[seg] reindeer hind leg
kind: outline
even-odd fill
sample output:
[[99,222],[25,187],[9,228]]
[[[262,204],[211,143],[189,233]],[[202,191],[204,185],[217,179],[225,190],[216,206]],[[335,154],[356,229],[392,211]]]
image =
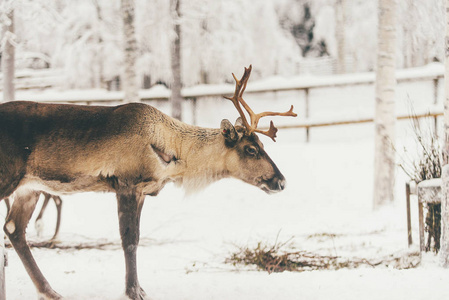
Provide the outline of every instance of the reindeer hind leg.
[[42,236],[43,227],[44,225],[42,219],[44,213],[51,198],[55,203],[55,204],[57,211],[57,217],[55,230],[52,239],[51,237],[51,241],[55,241],[58,235],[60,226],[61,218],[62,203],[62,199],[58,196],[49,194],[45,192],[41,192],[44,196],[44,202],[40,211],[35,221],[35,228],[38,234],[38,236]]
[[6,216],[8,216],[11,208],[10,201],[9,197],[7,198],[5,198],[4,201],[6,208],[7,209]]
[[43,233],[44,224],[43,223],[42,218],[47,206],[49,201],[51,197],[51,195],[47,193],[43,192],[42,193],[44,196],[44,202],[38,215],[35,221],[35,229],[36,231],[38,236],[41,237]]
[[53,195],[52,197],[55,203],[57,210],[57,219],[56,226],[54,234],[52,238],[52,240],[55,240],[57,237],[59,232],[61,220],[62,206],[62,199],[58,196]]
[[25,192],[21,191],[16,193],[15,200],[13,204],[4,226],[4,230],[14,248],[22,262],[26,270],[33,282],[39,294],[39,299],[62,299],[62,297],[53,290],[41,272],[34,259],[27,243],[25,234],[26,228],[34,210],[40,194],[39,192]]

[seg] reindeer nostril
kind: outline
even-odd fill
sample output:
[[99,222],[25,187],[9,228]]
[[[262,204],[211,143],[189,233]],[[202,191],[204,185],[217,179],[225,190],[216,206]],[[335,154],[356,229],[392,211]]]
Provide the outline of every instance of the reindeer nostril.
[[286,185],[286,181],[284,177],[282,175],[280,176],[276,176],[276,175],[266,179],[263,177],[261,177],[259,183],[258,182],[259,187],[268,193],[278,192],[284,190]]
[[280,190],[284,190],[286,184],[285,180],[279,180],[278,183],[278,189]]

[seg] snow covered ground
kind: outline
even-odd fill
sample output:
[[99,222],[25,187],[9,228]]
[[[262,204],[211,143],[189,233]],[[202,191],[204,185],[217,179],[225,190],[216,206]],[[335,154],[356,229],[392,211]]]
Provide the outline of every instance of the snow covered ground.
[[[255,188],[235,180],[224,180],[211,186],[199,194],[185,197],[182,190],[170,185],[157,197],[146,199],[142,217],[141,242],[138,253],[138,263],[140,282],[149,295],[156,300],[200,299],[406,299],[423,299],[431,295],[432,299],[449,299],[449,271],[438,267],[437,258],[432,254],[425,255],[422,264],[416,269],[402,270],[386,267],[365,267],[335,271],[286,272],[269,274],[250,267],[228,265],[224,263],[226,257],[239,246],[253,246],[260,242],[273,244],[277,237],[282,242],[293,237],[292,245],[297,249],[318,253],[345,257],[380,258],[390,255],[405,255],[408,251],[416,251],[418,242],[416,198],[412,203],[414,247],[410,250],[407,246],[404,186],[405,176],[398,171],[396,203],[377,212],[372,212],[373,152],[373,124],[364,124],[329,128],[314,129],[311,143],[304,143],[304,132],[299,130],[281,130],[276,144],[264,138],[265,147],[288,181],[287,189],[281,193],[269,196]],[[96,240],[115,243],[106,250],[69,250],[33,249],[36,260],[54,289],[69,299],[120,299],[124,292],[124,260],[120,245],[115,198],[113,194],[87,193],[64,197],[62,225],[60,239],[62,244],[91,243]],[[9,265],[6,270],[7,299],[36,299],[35,289],[16,254],[11,248],[9,252]],[[398,129],[400,145],[414,145],[406,133],[410,122],[402,121]],[[45,217],[45,236],[51,237],[55,213],[51,204]],[[37,239],[34,228],[30,225],[28,232],[30,239]]]
[[[248,267],[225,264],[225,260],[237,247],[254,246],[259,242],[270,244],[291,240],[291,247],[318,254],[370,260],[405,256],[418,250],[417,199],[412,200],[413,234],[414,246],[408,250],[407,243],[404,183],[408,179],[398,170],[396,182],[397,198],[395,203],[376,212],[372,212],[374,130],[373,123],[311,129],[311,143],[305,143],[305,131],[301,129],[279,130],[277,144],[265,137],[261,137],[267,151],[287,178],[287,190],[275,195],[268,195],[254,187],[230,179],[215,183],[199,194],[186,197],[181,189],[169,185],[155,198],[147,197],[142,216],[141,243],[138,253],[139,282],[154,300],[205,299],[223,300],[235,299],[422,299],[430,295],[435,299],[449,299],[449,271],[439,268],[436,255],[426,254],[418,269],[398,270],[391,267],[364,267],[334,271],[287,272],[270,274]],[[33,249],[36,260],[54,289],[69,299],[119,299],[124,292],[124,261],[120,244],[115,196],[111,194],[87,193],[64,197],[62,226],[59,241],[64,245],[111,243],[105,250],[79,250]],[[369,115],[373,112],[374,87],[367,85],[323,88],[311,90],[311,119],[330,119]],[[287,118],[274,120],[277,125],[303,121],[303,92],[280,92],[276,94],[248,94],[248,100],[256,111],[272,108],[282,111],[293,102],[299,114],[298,120]],[[411,107],[421,111],[433,106],[433,81],[411,82],[398,85],[398,113],[409,112]],[[36,294],[33,285],[15,252],[10,248],[6,277],[7,299],[36,299]],[[231,104],[215,99],[203,99],[199,104],[198,122],[204,126],[217,126],[222,118],[234,119],[237,115]],[[411,133],[411,121],[400,121],[397,128],[399,153],[406,146],[408,153],[411,157],[417,148]],[[55,219],[55,207],[51,203],[44,218],[45,227],[44,240],[52,236]],[[38,240],[31,221],[28,231],[29,240]],[[443,96],[440,84],[438,99]],[[6,214],[2,204],[0,215]],[[166,104],[159,108],[167,111]]]

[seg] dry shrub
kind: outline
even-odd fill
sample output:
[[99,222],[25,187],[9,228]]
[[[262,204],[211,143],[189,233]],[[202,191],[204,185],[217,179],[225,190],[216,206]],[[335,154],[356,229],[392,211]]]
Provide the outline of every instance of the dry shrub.
[[344,258],[336,256],[329,256],[316,254],[305,251],[290,251],[282,249],[287,243],[280,244],[276,243],[272,246],[259,242],[255,248],[243,247],[236,247],[239,249],[227,258],[224,262],[235,265],[256,266],[258,270],[267,271],[268,273],[288,271],[294,271],[298,272],[318,270],[336,270],[344,268],[354,269],[361,266],[378,267],[392,267],[398,269],[407,269],[417,267],[420,263],[420,254],[417,252],[393,254],[376,260],[370,260],[362,258]]
[[417,183],[426,180],[441,177],[441,171],[442,167],[441,163],[442,159],[441,154],[441,146],[438,139],[432,129],[426,127],[426,130],[422,130],[420,123],[418,118],[412,118],[412,127],[415,137],[416,144],[419,150],[418,157],[401,157],[399,166],[411,180]]
[[[425,180],[437,178],[441,178],[442,164],[442,156],[441,146],[434,132],[429,128],[423,132],[418,118],[412,118],[412,126],[419,152],[418,157],[413,159],[409,157],[407,158],[402,157],[399,165],[409,178],[417,184]],[[437,254],[440,248],[441,225],[441,203],[426,203],[427,213],[425,223],[425,230],[428,234],[425,250],[429,252],[432,248]]]
[[341,263],[337,262],[338,257],[330,256],[319,256],[303,251],[287,252],[281,251],[279,245],[269,246],[259,243],[254,249],[246,248],[240,248],[237,252],[232,254],[226,261],[226,263],[230,263],[235,265],[239,264],[248,265],[255,265],[258,269],[266,271],[269,273],[275,272],[292,271],[300,271],[324,269],[333,269],[343,267]]

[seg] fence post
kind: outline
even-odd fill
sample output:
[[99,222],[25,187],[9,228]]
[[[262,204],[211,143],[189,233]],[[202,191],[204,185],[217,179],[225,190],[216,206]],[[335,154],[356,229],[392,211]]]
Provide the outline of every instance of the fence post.
[[[304,89],[305,93],[305,117],[308,121],[309,115],[309,108],[310,110],[309,103],[309,88],[306,88]],[[309,142],[310,138],[310,127],[306,127],[306,142]]]
[[408,243],[408,247],[410,247],[411,246],[413,242],[412,237],[411,220],[410,205],[410,199],[411,193],[410,182],[407,182],[406,185],[406,200],[407,218],[407,229]]
[[[6,258],[6,254],[4,242],[4,234],[1,234],[0,237],[0,299],[2,300],[6,299],[5,279],[5,274]],[[0,223],[0,225],[4,225],[2,224]]]
[[197,99],[196,97],[192,97],[191,99],[192,103],[191,102],[192,112],[192,123],[193,125],[197,125]]
[[[434,78],[433,80],[434,98],[434,103],[432,103],[436,106],[438,102],[438,94],[439,84],[439,80],[438,78]],[[437,139],[438,139],[438,120],[437,116],[434,116],[434,134]]]

